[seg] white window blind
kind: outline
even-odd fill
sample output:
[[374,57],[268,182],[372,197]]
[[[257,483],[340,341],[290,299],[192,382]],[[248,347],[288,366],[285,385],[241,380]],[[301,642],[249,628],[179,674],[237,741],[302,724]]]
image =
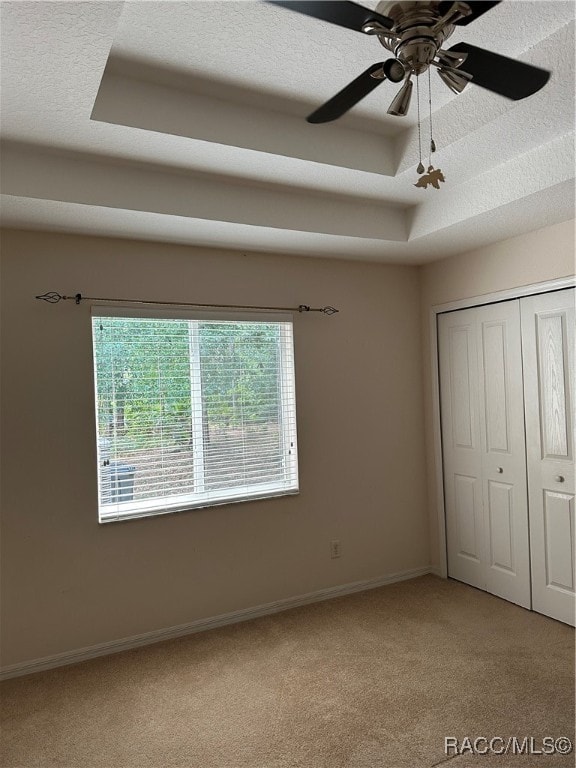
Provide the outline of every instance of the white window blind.
[[99,519],[104,522],[230,502],[298,492],[294,366],[292,324],[289,320],[201,319],[184,316],[139,316],[94,309],[92,320],[98,444]]

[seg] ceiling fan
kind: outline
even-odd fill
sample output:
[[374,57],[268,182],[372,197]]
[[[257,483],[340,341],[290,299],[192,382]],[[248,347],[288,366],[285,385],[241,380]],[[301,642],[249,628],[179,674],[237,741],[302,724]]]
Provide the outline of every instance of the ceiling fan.
[[385,80],[404,84],[388,109],[388,114],[402,116],[407,114],[412,90],[412,76],[418,76],[434,67],[445,84],[455,93],[461,93],[470,82],[513,100],[522,99],[535,93],[545,85],[551,75],[548,71],[466,43],[458,43],[447,50],[442,47],[457,26],[467,26],[501,1],[442,2],[427,0],[386,0],[378,4],[376,12],[355,3],[344,0],[309,2],[302,0],[267,0],[273,4],[368,35],[376,36],[382,45],[394,54],[394,58],[374,64],[324,104],[307,117],[309,123],[325,123],[339,118]]

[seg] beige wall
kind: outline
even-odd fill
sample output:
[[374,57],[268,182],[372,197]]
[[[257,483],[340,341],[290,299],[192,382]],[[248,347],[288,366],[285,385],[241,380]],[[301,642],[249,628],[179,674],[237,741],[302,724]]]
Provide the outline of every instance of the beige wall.
[[[166,627],[332,586],[428,565],[428,529],[424,477],[422,364],[418,269],[337,261],[230,253],[159,244],[42,233],[6,231],[2,241],[2,354],[3,664],[8,665]],[[301,493],[294,497],[238,504],[102,526],[97,521],[95,438],[89,306],[67,302],[52,306],[35,300],[33,295],[50,290],[99,296],[122,296],[183,301],[282,305],[332,304],[342,311],[331,318],[315,314],[295,316],[295,337]],[[342,540],[342,559],[329,559],[329,540]]]
[[440,565],[440,549],[437,499],[436,468],[434,453],[432,410],[433,405],[430,340],[430,311],[432,306],[572,275],[575,271],[574,254],[574,221],[568,221],[500,242],[478,250],[429,264],[420,268],[421,290],[422,343],[424,374],[426,453],[427,457],[427,495],[429,506],[431,562],[435,568]]
[[[574,222],[566,222],[418,269],[327,260],[222,252],[169,245],[56,234],[8,231],[2,235],[2,597],[3,665],[9,665],[342,584],[426,566],[440,564],[432,427],[429,316],[432,305],[574,274]],[[69,294],[147,297],[169,300],[280,305],[333,304],[342,311],[334,317],[295,315],[295,336],[301,493],[294,497],[239,504],[102,526],[97,521],[95,446],[89,305],[66,302],[53,307],[35,300],[34,295],[50,289]],[[330,560],[329,540],[342,541],[343,558]]]

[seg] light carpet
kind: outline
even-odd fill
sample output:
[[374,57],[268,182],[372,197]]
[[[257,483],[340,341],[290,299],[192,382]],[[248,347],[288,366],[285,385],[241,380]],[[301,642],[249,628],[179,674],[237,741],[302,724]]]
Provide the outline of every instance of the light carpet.
[[574,765],[574,755],[447,756],[443,738],[533,736],[535,748],[544,736],[574,738],[574,631],[569,627],[459,583],[427,576],[194,635],[2,683],[2,766],[13,768],[254,768],[413,768],[486,766],[555,768]]

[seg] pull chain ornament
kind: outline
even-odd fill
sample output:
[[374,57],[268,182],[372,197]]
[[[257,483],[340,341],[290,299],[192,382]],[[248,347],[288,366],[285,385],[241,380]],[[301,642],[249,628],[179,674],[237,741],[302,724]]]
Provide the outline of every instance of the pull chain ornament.
[[430,183],[435,189],[440,189],[439,182],[445,182],[445,178],[442,171],[440,169],[436,169],[431,165],[429,165],[426,175],[421,176],[417,183],[413,185],[421,188],[427,188]]
[[429,163],[426,174],[424,174],[424,167],[422,163],[421,138],[420,111],[420,104],[418,82],[418,77],[416,78],[417,84],[418,129],[419,153],[419,164],[416,171],[421,175],[418,181],[414,186],[426,189],[430,184],[436,189],[440,189],[440,182],[445,182],[445,178],[441,169],[435,169],[431,162],[431,154],[436,152],[436,146],[433,138],[432,117],[431,92],[430,71],[428,68],[428,95],[430,132],[429,153],[428,159]]
[[417,167],[417,174],[423,174],[425,169],[422,160],[421,132],[420,109],[419,84],[419,75],[417,75],[416,78],[417,104],[417,117],[418,137],[419,159],[419,163]]

